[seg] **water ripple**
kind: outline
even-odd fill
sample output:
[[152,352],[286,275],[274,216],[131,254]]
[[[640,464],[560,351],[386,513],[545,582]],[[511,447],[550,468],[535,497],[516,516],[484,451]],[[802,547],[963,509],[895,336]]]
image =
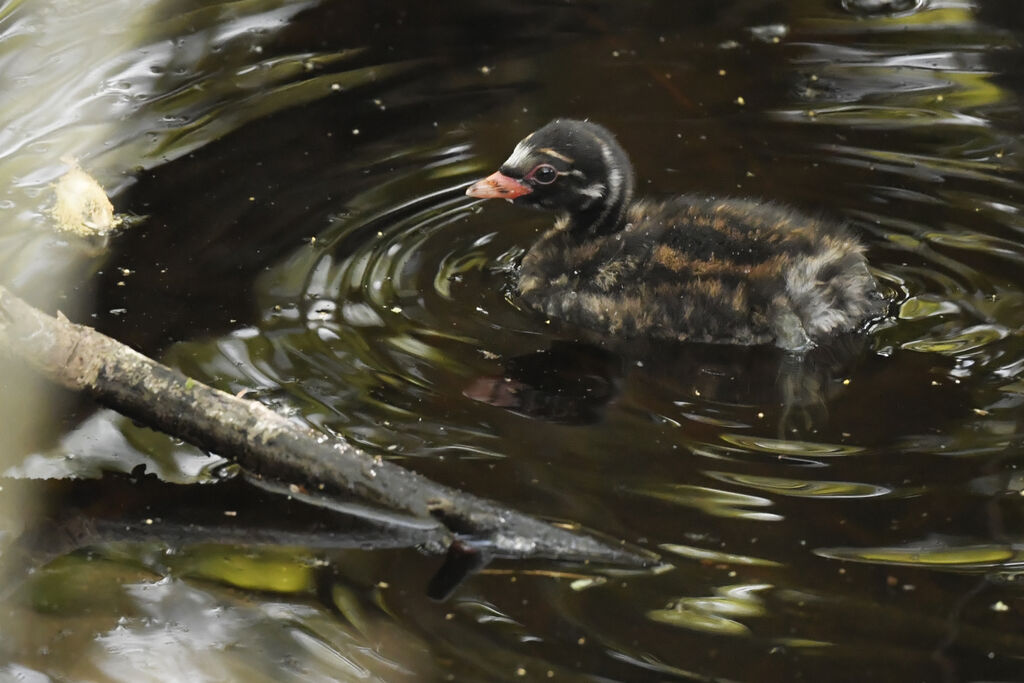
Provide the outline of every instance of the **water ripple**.
[[892,566],[910,566],[956,572],[985,573],[993,569],[1008,570],[1019,568],[1024,560],[1024,549],[1013,546],[980,542],[964,539],[946,539],[920,543],[910,543],[900,546],[855,548],[847,547],[819,548],[814,553],[826,558]]
[[705,474],[717,480],[760,490],[769,493],[793,497],[828,498],[870,498],[889,495],[891,491],[888,487],[854,482],[806,480],[786,477],[763,476],[717,471],[706,471]]

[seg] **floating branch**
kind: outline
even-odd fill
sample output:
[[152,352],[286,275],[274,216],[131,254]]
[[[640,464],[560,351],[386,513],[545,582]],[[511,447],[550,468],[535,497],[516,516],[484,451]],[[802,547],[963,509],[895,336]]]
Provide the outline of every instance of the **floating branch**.
[[611,543],[575,529],[552,525],[488,500],[448,487],[279,415],[261,403],[232,396],[183,375],[86,326],[73,324],[62,315],[48,316],[0,286],[0,344],[54,382],[89,395],[131,419],[237,462],[256,483],[312,504],[422,530],[426,550],[443,553],[461,535],[461,545],[475,546],[493,557],[532,558],[643,567],[657,563],[657,556],[622,544]]

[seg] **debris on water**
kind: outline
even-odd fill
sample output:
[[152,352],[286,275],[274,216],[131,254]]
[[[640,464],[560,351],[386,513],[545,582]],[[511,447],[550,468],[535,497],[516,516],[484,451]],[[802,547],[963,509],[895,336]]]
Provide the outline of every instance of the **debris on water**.
[[748,29],[754,38],[763,42],[777,44],[789,33],[789,27],[784,24],[769,24],[771,25],[755,26]]
[[919,9],[922,5],[922,0],[843,0],[842,7],[849,12],[861,16],[870,16],[889,15],[908,12]]
[[51,212],[58,229],[85,237],[106,235],[123,223],[122,218],[115,215],[113,207],[101,185],[90,175],[83,170],[74,159],[61,159],[72,168],[58,180],[55,186],[56,200]]

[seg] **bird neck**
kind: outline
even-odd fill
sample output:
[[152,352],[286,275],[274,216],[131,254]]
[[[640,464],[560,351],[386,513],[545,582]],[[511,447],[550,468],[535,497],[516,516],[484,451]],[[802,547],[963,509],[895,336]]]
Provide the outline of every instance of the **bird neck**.
[[609,179],[606,195],[590,205],[572,212],[569,217],[569,232],[578,239],[612,234],[622,229],[626,223],[626,213],[633,196],[633,184],[632,173],[628,171]]
[[582,239],[613,234],[624,227],[627,202],[623,201],[612,205],[602,204],[577,212],[570,214],[568,229],[571,234],[578,239]]

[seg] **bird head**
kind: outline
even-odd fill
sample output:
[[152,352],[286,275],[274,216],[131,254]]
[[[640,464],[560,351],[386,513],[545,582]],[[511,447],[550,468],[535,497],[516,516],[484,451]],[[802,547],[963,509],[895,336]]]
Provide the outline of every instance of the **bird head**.
[[611,203],[620,204],[628,201],[632,193],[632,172],[628,157],[611,132],[602,126],[588,121],[556,119],[528,136],[518,143],[510,156],[495,173],[477,182],[467,189],[466,194],[476,198],[503,198],[515,203],[575,213],[582,213]]

